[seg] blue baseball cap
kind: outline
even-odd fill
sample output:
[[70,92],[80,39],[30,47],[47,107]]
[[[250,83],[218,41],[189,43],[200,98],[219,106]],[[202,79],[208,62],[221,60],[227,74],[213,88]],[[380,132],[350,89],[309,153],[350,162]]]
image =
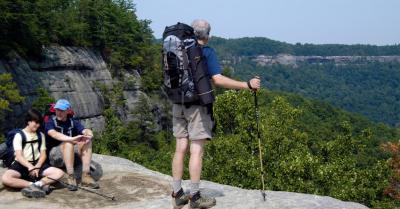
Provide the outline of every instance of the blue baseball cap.
[[59,99],[56,103],[54,107],[56,109],[62,110],[64,111],[70,108],[71,106],[69,102],[70,101],[68,101],[64,99]]

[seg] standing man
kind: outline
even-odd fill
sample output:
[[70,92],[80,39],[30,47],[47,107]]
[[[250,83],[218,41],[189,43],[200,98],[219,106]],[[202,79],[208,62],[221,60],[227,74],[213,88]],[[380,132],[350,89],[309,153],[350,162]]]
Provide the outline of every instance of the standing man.
[[[188,107],[180,104],[173,104],[173,133],[176,138],[176,148],[173,159],[172,166],[172,172],[173,180],[172,184],[173,190],[172,196],[174,208],[181,208],[190,201],[189,208],[209,208],[215,206],[216,202],[215,198],[204,197],[200,194],[199,187],[204,149],[204,145],[206,141],[212,138],[212,130],[213,124],[211,116],[208,112],[207,107],[199,105],[192,105]],[[208,41],[211,28],[209,23],[204,20],[194,20],[192,26],[198,42],[202,47],[203,54],[206,59],[208,68],[208,73],[214,85],[230,89],[250,89],[255,91],[260,88],[260,79],[256,77],[246,82],[237,81],[229,78],[221,74],[221,69],[214,49],[207,46]],[[190,153],[189,170],[191,183],[190,184],[190,194],[189,196],[184,193],[181,185],[184,167],[184,158],[189,146],[190,139]]]
[[92,144],[91,140],[93,136],[93,132],[89,129],[87,129],[78,121],[69,116],[71,105],[66,99],[59,99],[54,106],[56,114],[45,124],[45,131],[48,136],[47,140],[46,140],[50,155],[54,152],[61,151],[68,176],[68,184],[73,186],[67,188],[72,191],[77,191],[77,183],[74,174],[74,163],[75,149],[77,149],[82,161],[82,177],[81,182],[82,186],[86,186],[95,189],[99,188],[98,184],[90,175],[90,166],[92,155]]

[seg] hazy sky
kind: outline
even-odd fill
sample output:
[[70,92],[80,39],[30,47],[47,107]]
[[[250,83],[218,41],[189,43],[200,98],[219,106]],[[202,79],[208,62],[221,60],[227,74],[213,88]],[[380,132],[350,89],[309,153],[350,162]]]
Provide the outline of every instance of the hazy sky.
[[160,38],[166,25],[172,25],[179,21],[191,24],[193,19],[199,18],[208,20],[212,25],[211,35],[227,38],[252,37],[258,36],[291,43],[310,43],[375,44],[379,45],[400,44],[400,0],[274,0],[199,0],[195,1],[189,0],[134,0],[139,19],[148,19],[152,21],[151,26],[156,37]]

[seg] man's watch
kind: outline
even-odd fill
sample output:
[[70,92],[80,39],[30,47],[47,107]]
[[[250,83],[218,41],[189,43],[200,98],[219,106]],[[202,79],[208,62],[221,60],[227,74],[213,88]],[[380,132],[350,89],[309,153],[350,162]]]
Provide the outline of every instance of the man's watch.
[[250,80],[247,81],[248,88],[249,86],[249,89],[253,90],[253,89],[250,83]]

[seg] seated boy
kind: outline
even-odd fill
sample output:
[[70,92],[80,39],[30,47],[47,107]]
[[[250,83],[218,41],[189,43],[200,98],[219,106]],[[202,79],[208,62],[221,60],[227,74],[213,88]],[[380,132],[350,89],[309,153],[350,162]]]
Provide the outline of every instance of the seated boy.
[[32,109],[27,112],[25,121],[26,123],[26,127],[15,134],[13,141],[14,156],[15,156],[14,160],[9,167],[9,169],[2,175],[2,183],[7,186],[14,188],[22,188],[21,193],[27,197],[34,197],[36,198],[45,197],[46,193],[45,191],[48,186],[56,180],[60,179],[64,174],[63,170],[53,167],[51,167],[45,163],[46,159],[46,148],[45,137],[43,133],[39,132],[39,128],[42,122],[42,115],[37,111]]

